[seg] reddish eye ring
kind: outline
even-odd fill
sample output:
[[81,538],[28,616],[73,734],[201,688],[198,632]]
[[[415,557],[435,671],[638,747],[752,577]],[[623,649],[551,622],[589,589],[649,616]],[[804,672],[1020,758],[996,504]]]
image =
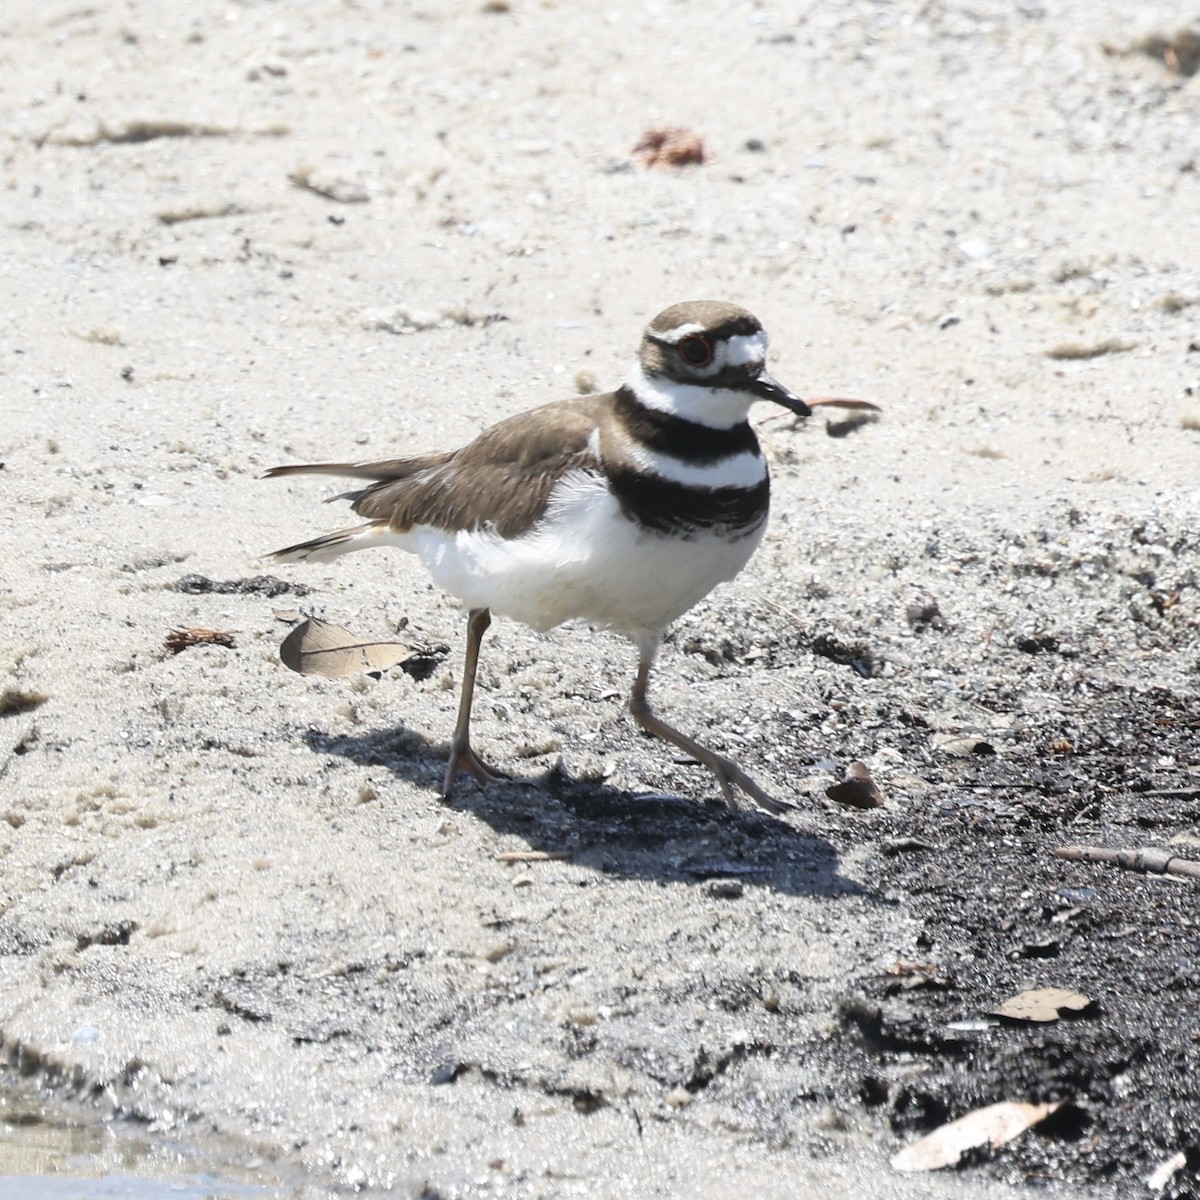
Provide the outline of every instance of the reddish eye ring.
[[681,339],[677,346],[677,351],[681,359],[688,365],[694,367],[702,367],[708,365],[713,359],[714,353],[712,344],[708,339],[700,335],[692,334]]

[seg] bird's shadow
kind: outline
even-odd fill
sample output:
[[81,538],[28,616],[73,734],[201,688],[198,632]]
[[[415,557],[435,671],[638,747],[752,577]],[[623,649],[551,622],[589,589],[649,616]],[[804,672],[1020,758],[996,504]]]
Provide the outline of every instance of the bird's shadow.
[[[619,878],[695,884],[712,880],[736,881],[746,888],[765,888],[785,894],[828,897],[854,895],[885,902],[871,890],[839,873],[837,850],[826,838],[797,826],[804,814],[776,817],[758,811],[660,793],[628,793],[605,783],[580,782],[555,769],[524,779],[516,778],[482,786],[463,774],[451,799],[442,801],[452,811],[470,812],[500,833],[521,838],[535,851],[569,852],[573,862]],[[380,765],[437,796],[445,767],[445,753],[414,730],[388,728],[355,735],[333,735],[310,730],[307,741],[318,754],[340,756],[360,765]]]

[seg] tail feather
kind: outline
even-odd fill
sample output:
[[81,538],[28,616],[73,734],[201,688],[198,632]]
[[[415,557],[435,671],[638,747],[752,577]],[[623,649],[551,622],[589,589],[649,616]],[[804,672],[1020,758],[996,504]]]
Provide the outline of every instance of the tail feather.
[[[264,478],[309,474],[345,476],[370,481],[370,485],[365,489],[341,493],[327,501],[348,500],[358,509],[358,503],[364,496],[443,464],[452,456],[448,454],[434,454],[410,458],[359,462],[299,464],[279,466],[266,470]],[[396,543],[397,529],[393,527],[389,511],[380,518],[358,526],[336,531],[273,552],[269,557],[276,562],[327,562],[352,551]]]
[[335,475],[381,482],[407,478],[419,472],[442,464],[450,455],[442,453],[399,459],[336,463],[294,464],[274,467],[267,470],[263,477],[268,478],[305,474]]
[[327,562],[349,552],[386,544],[387,522],[369,522],[362,525],[335,531],[307,541],[289,546],[273,552],[269,556],[274,562]]

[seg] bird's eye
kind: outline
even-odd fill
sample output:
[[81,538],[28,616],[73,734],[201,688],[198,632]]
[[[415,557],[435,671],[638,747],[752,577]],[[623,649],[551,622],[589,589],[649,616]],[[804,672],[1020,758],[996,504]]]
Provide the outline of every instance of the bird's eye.
[[705,337],[698,335],[688,335],[678,342],[677,350],[682,360],[689,365],[695,367],[707,366],[713,360],[713,348],[711,342]]

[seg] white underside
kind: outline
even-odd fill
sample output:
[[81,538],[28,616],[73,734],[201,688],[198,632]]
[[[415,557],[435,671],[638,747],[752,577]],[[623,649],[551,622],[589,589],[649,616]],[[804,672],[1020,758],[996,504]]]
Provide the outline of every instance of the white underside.
[[581,471],[565,478],[555,490],[545,518],[533,533],[508,541],[489,531],[448,533],[429,527],[416,527],[406,533],[366,533],[352,548],[391,544],[418,554],[439,586],[471,608],[485,608],[542,631],[573,619],[608,628],[637,640],[658,637],[669,623],[692,607],[716,585],[735,576],[748,561],[762,537],[765,521],[751,532],[734,538],[702,533],[691,539],[647,533],[621,513],[618,503],[598,476]]

